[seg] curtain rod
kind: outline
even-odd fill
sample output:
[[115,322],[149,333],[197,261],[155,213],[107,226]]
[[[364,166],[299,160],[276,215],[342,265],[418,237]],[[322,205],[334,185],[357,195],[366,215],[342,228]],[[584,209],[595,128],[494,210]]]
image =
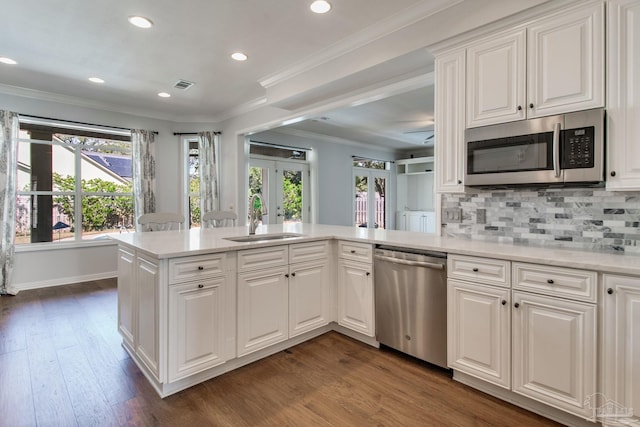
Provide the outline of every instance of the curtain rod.
[[[48,117],[17,113],[22,117],[34,119],[47,120],[55,121],[63,123],[68,123],[80,125],[91,126],[103,128],[108,129],[114,129],[122,130],[131,131],[131,128],[129,128],[114,126],[103,125],[91,123],[60,119],[52,118]],[[153,131],[154,134],[159,134],[159,131]]]
[[[173,132],[173,136],[193,135],[197,135],[200,133],[196,132]],[[213,131],[214,135],[219,135],[223,133],[220,131]]]
[[375,159],[361,156],[351,155],[352,159],[368,160],[385,162],[394,163],[396,162],[392,160],[387,160]]

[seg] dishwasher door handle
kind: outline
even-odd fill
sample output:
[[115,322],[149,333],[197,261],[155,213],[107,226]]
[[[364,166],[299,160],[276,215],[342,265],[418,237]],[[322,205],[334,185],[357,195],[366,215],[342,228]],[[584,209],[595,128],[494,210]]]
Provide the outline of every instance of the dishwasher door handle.
[[417,261],[413,261],[383,256],[379,255],[375,255],[374,258],[380,260],[403,265],[424,267],[427,268],[439,270],[443,270],[446,266],[443,264],[433,263]]

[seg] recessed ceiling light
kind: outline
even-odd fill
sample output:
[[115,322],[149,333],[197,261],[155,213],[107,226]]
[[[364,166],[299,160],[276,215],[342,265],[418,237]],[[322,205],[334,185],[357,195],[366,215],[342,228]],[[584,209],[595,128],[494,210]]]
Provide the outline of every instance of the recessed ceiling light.
[[94,83],[98,83],[101,84],[106,82],[102,79],[98,77],[92,77],[88,78],[88,80]]
[[153,22],[149,19],[145,17],[139,16],[130,16],[128,19],[131,24],[137,27],[147,29],[152,27],[153,26]]
[[16,61],[10,58],[6,57],[0,57],[0,63],[6,64],[9,65],[16,65],[17,63]]
[[157,96],[164,98],[168,98],[172,96],[169,93],[165,92],[161,92],[157,94],[159,95]]
[[231,55],[231,56],[234,60],[239,61],[244,61],[248,59],[248,56],[245,54],[241,52],[236,52]]
[[328,1],[324,0],[316,0],[310,5],[310,9],[315,13],[322,14],[327,12],[331,9],[331,5]]

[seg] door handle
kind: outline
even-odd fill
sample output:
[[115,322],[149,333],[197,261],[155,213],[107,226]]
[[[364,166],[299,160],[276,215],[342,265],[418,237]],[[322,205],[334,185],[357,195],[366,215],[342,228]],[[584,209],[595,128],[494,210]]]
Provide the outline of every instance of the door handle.
[[561,172],[560,167],[560,131],[561,123],[557,123],[554,125],[553,138],[553,156],[554,174],[556,178],[560,177]]

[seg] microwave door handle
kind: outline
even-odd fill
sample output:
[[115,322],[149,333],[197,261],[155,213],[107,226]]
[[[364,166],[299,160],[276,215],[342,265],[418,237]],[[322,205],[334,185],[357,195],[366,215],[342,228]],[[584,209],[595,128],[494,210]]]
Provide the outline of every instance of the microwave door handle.
[[560,160],[560,135],[561,123],[555,123],[554,127],[553,138],[553,157],[554,173],[556,178],[561,177]]

